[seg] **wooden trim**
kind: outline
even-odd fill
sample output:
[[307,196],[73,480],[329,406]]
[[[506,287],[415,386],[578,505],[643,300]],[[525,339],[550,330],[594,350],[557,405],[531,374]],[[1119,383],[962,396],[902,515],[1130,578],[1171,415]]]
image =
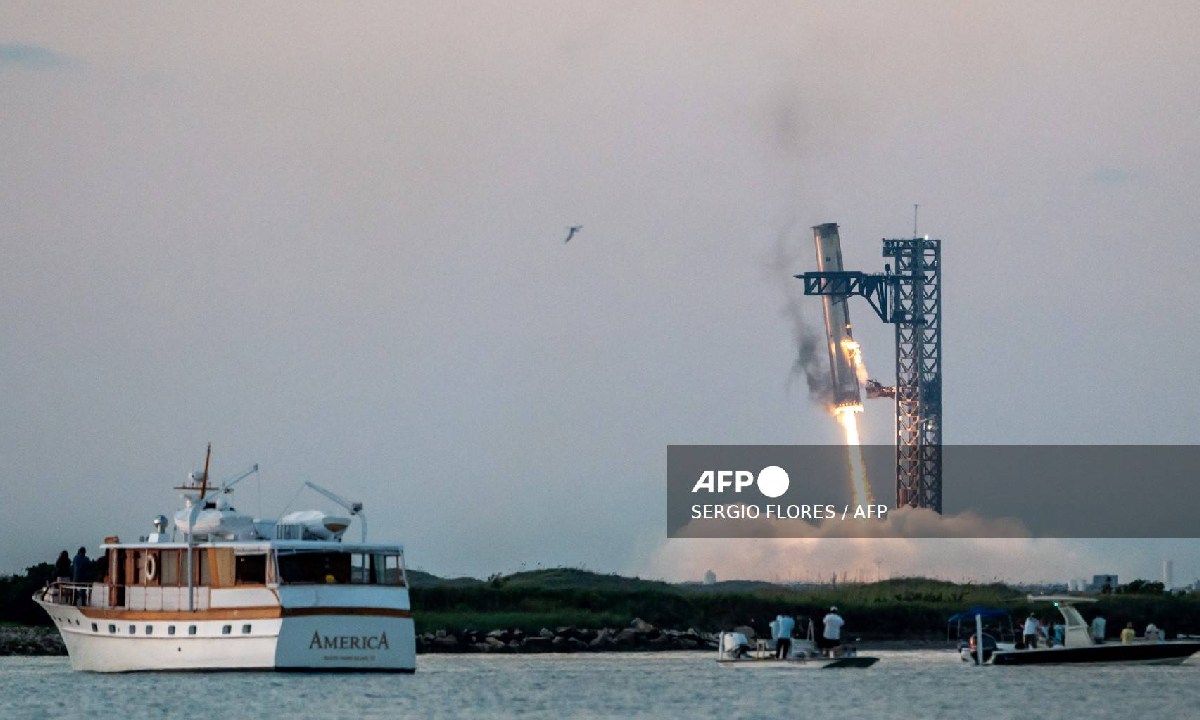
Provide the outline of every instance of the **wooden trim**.
[[344,615],[409,618],[413,616],[410,610],[391,608],[353,607],[303,607],[283,608],[275,606],[258,606],[254,607],[214,608],[192,611],[155,611],[108,609],[80,607],[80,611],[85,617],[98,620],[183,622],[192,621],[262,619],[289,617]]
[[264,619],[281,617],[281,608],[270,606],[261,606],[257,607],[241,607],[212,609],[191,611],[153,611],[91,608],[80,608],[82,614],[86,617],[94,619],[138,621],[171,621],[178,622],[216,620]]

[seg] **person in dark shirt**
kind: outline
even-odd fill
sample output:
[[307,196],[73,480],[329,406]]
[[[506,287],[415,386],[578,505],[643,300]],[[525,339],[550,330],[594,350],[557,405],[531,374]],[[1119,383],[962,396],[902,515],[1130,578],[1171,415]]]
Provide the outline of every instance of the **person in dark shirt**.
[[72,564],[70,556],[66,550],[62,550],[55,563],[55,579],[59,582],[65,582],[70,580],[72,576]]
[[[92,565],[91,561],[87,556],[85,548],[81,546],[79,549],[72,562],[72,583],[90,583],[92,579]],[[88,605],[88,589],[82,588],[76,594],[76,604]]]

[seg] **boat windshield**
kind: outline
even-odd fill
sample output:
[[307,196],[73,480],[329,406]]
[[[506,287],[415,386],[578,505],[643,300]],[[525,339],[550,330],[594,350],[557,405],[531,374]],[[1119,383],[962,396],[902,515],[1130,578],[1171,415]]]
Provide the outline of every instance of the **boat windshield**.
[[405,584],[402,555],[392,552],[380,552],[376,553],[297,549],[277,551],[278,576],[281,583],[288,584],[359,584],[401,586]]

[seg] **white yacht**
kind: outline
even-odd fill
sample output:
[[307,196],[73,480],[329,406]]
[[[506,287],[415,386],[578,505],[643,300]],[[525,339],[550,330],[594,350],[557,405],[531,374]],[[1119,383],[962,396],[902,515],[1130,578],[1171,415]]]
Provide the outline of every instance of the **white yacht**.
[[[206,470],[192,474],[181,490],[186,506],[174,516],[174,529],[163,515],[154,520],[154,532],[135,543],[108,536],[94,565],[94,581],[85,583],[54,582],[34,597],[59,628],[75,670],[100,672],[262,669],[266,670],[414,672],[415,668],[415,636],[401,544],[367,544],[362,503],[350,503],[314,483],[305,484],[345,507],[351,517],[333,517],[317,511],[294,512],[275,521],[257,521],[236,511],[231,502],[232,486],[257,470],[257,466],[219,488],[209,487]],[[342,536],[355,517],[362,527],[362,542],[346,542]]]

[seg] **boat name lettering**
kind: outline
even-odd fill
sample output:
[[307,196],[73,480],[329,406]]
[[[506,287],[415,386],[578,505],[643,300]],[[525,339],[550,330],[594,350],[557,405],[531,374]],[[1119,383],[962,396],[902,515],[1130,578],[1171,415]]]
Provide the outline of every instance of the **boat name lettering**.
[[309,645],[309,649],[360,649],[371,650],[390,649],[386,631],[377,635],[337,635],[333,636],[323,635],[318,631],[314,631],[312,638]]

